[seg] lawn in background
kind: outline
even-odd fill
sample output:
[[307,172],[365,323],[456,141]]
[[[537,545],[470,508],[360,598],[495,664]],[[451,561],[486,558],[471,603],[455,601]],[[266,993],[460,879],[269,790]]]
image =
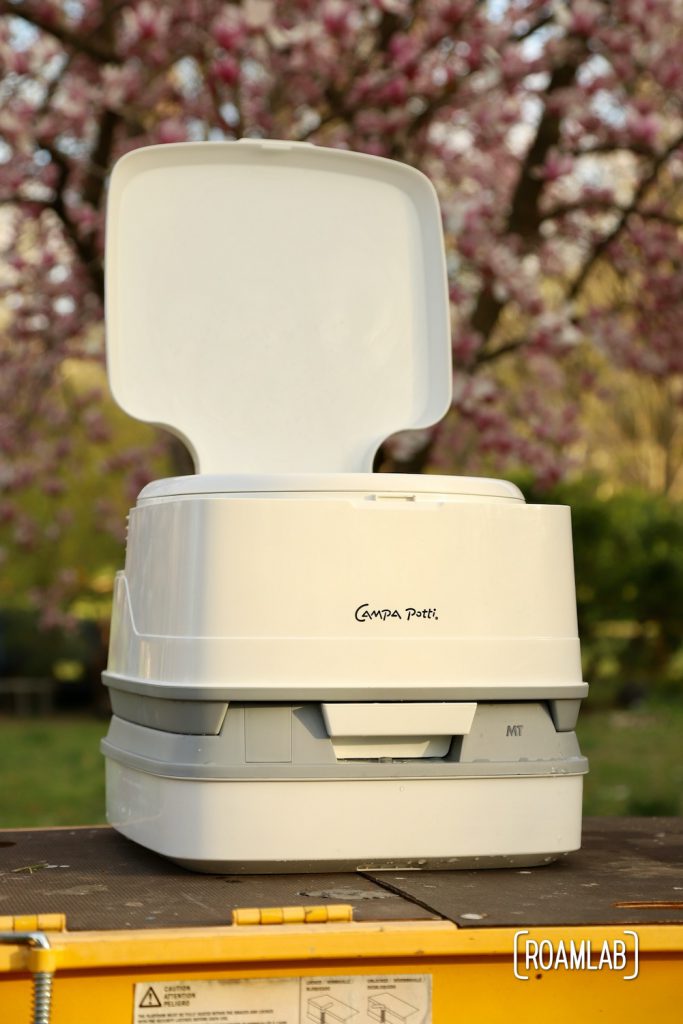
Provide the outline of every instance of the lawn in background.
[[[106,732],[107,722],[100,719],[56,717],[48,719],[19,719],[0,717],[0,827],[95,824],[104,822],[104,770],[98,742]],[[588,815],[683,815],[683,704],[645,706],[634,710],[581,710],[578,732],[583,752],[589,757],[591,770],[585,783],[584,813]]]
[[633,815],[638,816],[683,815],[683,703],[655,704],[628,710],[604,710],[591,712],[589,702],[579,715],[577,732],[582,751],[589,758],[590,770],[585,782],[584,815]]
[[103,760],[99,750],[99,742],[108,729],[106,720],[84,717],[18,718],[3,716],[0,720],[0,827],[95,824],[104,822],[104,779]]

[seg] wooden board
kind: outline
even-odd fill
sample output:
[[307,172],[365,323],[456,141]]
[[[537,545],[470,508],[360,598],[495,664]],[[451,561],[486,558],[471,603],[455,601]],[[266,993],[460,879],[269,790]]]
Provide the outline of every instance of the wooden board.
[[430,872],[408,871],[331,874],[241,876],[193,874],[134,844],[107,827],[0,831],[0,915],[65,912],[70,930],[117,930],[135,928],[201,927],[230,923],[232,908],[352,903],[357,921],[426,920],[445,917],[463,928],[644,923],[683,923],[683,818],[586,819],[582,850],[550,866],[530,869]]
[[226,876],[194,874],[131,842],[108,827],[66,829],[18,830],[0,832],[0,915],[65,912],[69,930],[107,930],[225,925],[231,922],[231,909],[238,907],[269,907],[353,903],[355,921],[429,920],[439,916],[359,874],[338,874]]
[[462,927],[526,926],[683,923],[683,818],[589,818],[584,821],[582,849],[551,865],[527,870],[513,869],[488,871],[420,872],[368,875]]

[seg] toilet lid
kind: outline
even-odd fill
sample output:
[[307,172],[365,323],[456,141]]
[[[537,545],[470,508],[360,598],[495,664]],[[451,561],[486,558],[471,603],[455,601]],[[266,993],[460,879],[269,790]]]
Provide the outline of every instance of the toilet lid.
[[298,143],[248,140],[237,143],[195,143],[141,148],[120,159],[112,174],[107,215],[106,284],[108,373],[115,400],[131,416],[170,428],[188,444],[201,473],[368,472],[378,445],[395,431],[432,425],[448,410],[451,394],[449,306],[440,213],[434,188],[421,172],[393,161]]

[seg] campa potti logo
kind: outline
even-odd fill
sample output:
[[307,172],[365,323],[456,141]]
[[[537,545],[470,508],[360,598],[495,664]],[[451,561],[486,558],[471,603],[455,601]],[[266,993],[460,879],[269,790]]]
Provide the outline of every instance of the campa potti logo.
[[622,938],[605,939],[602,943],[589,939],[571,940],[530,937],[530,930],[518,930],[514,937],[514,974],[517,979],[526,981],[532,976],[539,977],[544,973],[555,971],[606,971],[619,972],[626,981],[637,979],[639,968],[639,947],[638,934],[632,930],[624,929]]

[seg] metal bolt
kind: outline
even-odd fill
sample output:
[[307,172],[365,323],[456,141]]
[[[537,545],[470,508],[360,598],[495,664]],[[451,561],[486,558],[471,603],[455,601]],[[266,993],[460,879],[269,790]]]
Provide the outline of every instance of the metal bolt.
[[[39,971],[33,973],[33,1009],[32,1024],[50,1024],[52,997],[53,972]],[[0,943],[29,946],[30,948],[51,949],[50,944],[46,935],[42,932],[0,932]]]

